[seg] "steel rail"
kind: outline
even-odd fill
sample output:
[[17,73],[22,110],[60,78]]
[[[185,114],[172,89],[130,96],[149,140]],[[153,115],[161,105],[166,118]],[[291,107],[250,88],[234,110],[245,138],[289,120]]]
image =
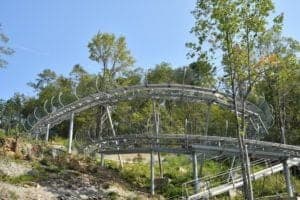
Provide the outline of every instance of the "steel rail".
[[[232,100],[230,95],[210,89],[187,85],[171,84],[153,84],[149,85],[144,85],[134,86],[119,88],[111,90],[106,93],[100,92],[93,94],[77,100],[63,107],[58,109],[54,112],[47,115],[41,118],[36,122],[31,130],[35,133],[39,128],[47,126],[47,124],[51,124],[51,127],[55,126],[63,121],[68,119],[70,113],[78,113],[85,110],[98,105],[113,105],[121,101],[136,99],[164,99],[177,101],[198,102],[205,102],[217,104],[227,109],[232,110]],[[247,115],[256,117],[257,119],[262,111],[252,103],[246,101],[246,109],[245,111]],[[238,105],[240,112],[242,107],[243,106]]]
[[[90,145],[96,147],[95,150],[105,154],[114,154],[121,153],[119,154],[132,153],[148,153],[152,151],[157,152],[182,153],[188,154],[194,152],[213,154],[220,154],[230,156],[239,155],[240,151],[238,147],[238,138],[210,136],[175,134],[162,134],[158,136],[154,134],[139,134],[137,135],[131,134],[129,135],[124,135],[113,137],[105,137]],[[248,145],[248,149],[250,156],[264,158],[283,159],[293,157],[300,157],[300,147],[291,145],[246,139],[244,144]],[[157,139],[159,139],[159,143],[157,143]]]

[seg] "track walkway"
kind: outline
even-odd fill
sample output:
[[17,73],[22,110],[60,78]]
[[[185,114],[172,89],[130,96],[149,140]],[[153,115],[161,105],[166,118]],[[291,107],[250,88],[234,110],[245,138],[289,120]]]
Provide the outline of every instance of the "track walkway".
[[[242,186],[243,186],[243,181],[241,177],[235,179],[229,183],[228,183],[211,188],[205,189],[205,190],[187,197],[188,200],[203,199],[209,198],[228,192],[231,190],[238,188]],[[278,164],[273,166],[254,173],[252,174],[251,175],[252,180],[257,180],[267,176],[269,176],[275,173],[277,173],[283,170],[283,166],[282,164]],[[300,159],[298,158],[293,158],[288,160],[288,165],[289,167],[296,166],[300,165]]]

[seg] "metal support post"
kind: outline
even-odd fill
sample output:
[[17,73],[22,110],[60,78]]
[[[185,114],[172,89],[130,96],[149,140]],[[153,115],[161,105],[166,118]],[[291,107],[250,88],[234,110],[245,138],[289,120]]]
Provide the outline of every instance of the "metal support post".
[[155,189],[154,176],[155,178],[154,171],[154,153],[155,152],[151,151],[150,158],[150,172],[151,186],[150,185],[151,189],[150,187],[151,193],[151,195],[154,195],[155,193]]
[[253,188],[252,185],[251,172],[250,165],[250,161],[248,153],[248,148],[246,144],[245,147],[245,156],[246,164],[245,168],[246,166],[246,170],[248,185],[247,191],[248,193],[248,200],[254,200]]
[[[109,107],[107,106],[106,105],[107,116],[108,114],[109,121],[114,138],[115,136],[116,138],[116,134],[112,120],[112,119]],[[121,168],[123,168],[123,165],[120,154],[118,154],[119,163]],[[118,142],[115,143],[118,145]]]
[[68,153],[71,154],[72,152],[72,146],[73,134],[74,118],[74,114],[72,111],[70,119],[69,134],[68,150]]
[[104,167],[104,155],[105,154],[101,153],[101,159],[100,166],[103,167]]
[[50,124],[47,124],[47,128],[46,132],[45,141],[48,142],[50,129]]
[[[153,102],[153,110],[154,116],[155,126],[155,130],[157,139],[156,141],[156,145],[159,145],[159,138],[158,140],[159,132],[160,120],[159,113],[156,112],[155,106],[155,102]],[[156,153],[158,154],[159,172],[160,170],[160,178],[163,178],[163,170],[162,165],[160,152]]]
[[287,161],[288,160],[284,160],[283,163],[284,177],[285,175],[286,188],[289,198],[290,198],[294,197],[293,188],[292,186],[290,172],[289,167]]
[[193,177],[195,181],[195,193],[198,193],[200,189],[198,174],[197,158],[197,154],[194,152],[192,153],[193,167]]

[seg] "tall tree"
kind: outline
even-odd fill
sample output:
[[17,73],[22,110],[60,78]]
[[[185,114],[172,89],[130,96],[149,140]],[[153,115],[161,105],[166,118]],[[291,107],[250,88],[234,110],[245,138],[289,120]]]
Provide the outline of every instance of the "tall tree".
[[36,78],[36,82],[29,82],[28,85],[33,88],[37,91],[40,91],[50,84],[54,82],[57,76],[55,72],[49,69],[45,69],[40,73],[38,74],[38,78]]
[[[254,52],[255,44],[257,44],[257,36],[264,33],[267,25],[267,17],[274,8],[272,0],[259,1],[255,0],[197,0],[196,8],[193,12],[196,22],[195,26],[190,31],[195,34],[199,43],[189,43],[186,45],[192,49],[191,56],[199,55],[199,59],[214,57],[215,53],[221,52],[223,56],[222,62],[227,79],[227,84],[230,89],[233,101],[233,105],[235,112],[236,133],[239,139],[241,154],[244,185],[244,193],[246,199],[253,199],[252,185],[250,180],[249,161],[244,142],[244,138],[246,134],[245,109],[245,103],[257,80],[261,69],[255,66],[256,61]],[[240,116],[238,108],[241,104],[242,110]]]
[[[88,45],[90,55],[90,59],[95,61],[101,65],[101,72],[99,75],[100,79],[99,81],[100,83],[98,89],[103,90],[113,87],[117,84],[116,77],[117,73],[123,73],[126,69],[134,64],[134,59],[131,54],[127,47],[127,43],[126,42],[125,37],[121,36],[122,37],[117,37],[113,34],[107,33],[100,33],[100,32],[94,36],[91,40]],[[102,106],[98,106],[96,114],[96,131],[99,136],[102,130],[103,118],[105,114],[105,108]]]
[[2,121],[3,119],[3,125],[7,134],[12,132],[10,131],[13,129],[16,131],[20,131],[17,129],[21,128],[22,114],[22,109],[25,99],[24,95],[16,93],[16,94],[5,102],[3,110],[3,116]]
[[73,82],[78,83],[82,77],[88,74],[84,68],[79,64],[76,64],[72,69],[72,71],[70,73],[71,79],[72,77]]
[[[300,61],[296,54],[300,52],[300,43],[297,41],[291,38],[282,37],[280,33],[275,31],[273,27],[261,37],[260,44],[261,54],[264,55],[264,59],[260,60],[261,64],[269,66],[269,70],[267,70],[263,73],[263,77],[258,85],[257,90],[260,94],[265,96],[266,100],[271,104],[274,109],[275,123],[278,132],[280,132],[280,138],[282,143],[286,143],[287,136],[286,131],[291,133],[292,129],[297,129],[297,113],[300,108],[299,104],[300,87],[299,83],[300,77]],[[291,135],[288,137],[296,139],[298,138]],[[292,141],[296,142],[297,140]]]
[[134,64],[134,59],[131,54],[127,47],[127,43],[126,42],[125,37],[121,36],[122,37],[117,37],[113,34],[107,33],[97,33],[91,40],[88,45],[89,50],[90,54],[90,59],[95,61],[101,64],[102,69],[102,75],[108,73],[113,79],[115,76],[118,72],[123,72],[127,68]]
[[7,44],[9,42],[9,38],[2,32],[2,26],[0,23],[0,69],[6,67],[8,63],[7,62],[3,57],[4,56],[10,55],[14,53],[14,50],[8,47]]

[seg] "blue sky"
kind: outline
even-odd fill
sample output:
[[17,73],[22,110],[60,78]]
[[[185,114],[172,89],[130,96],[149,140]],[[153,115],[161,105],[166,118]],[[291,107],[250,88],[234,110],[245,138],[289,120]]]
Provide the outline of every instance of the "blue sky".
[[[195,22],[190,12],[194,8],[195,0],[91,0],[87,1],[77,0],[3,0],[1,3],[0,22],[3,26],[3,30],[10,38],[9,45],[17,52],[7,59],[9,63],[7,68],[0,71],[0,98],[7,99],[17,91],[29,95],[34,95],[33,90],[26,85],[29,81],[35,80],[37,74],[46,68],[50,68],[60,74],[68,74],[74,65],[80,63],[90,72],[97,72],[100,67],[94,62],[88,59],[87,43],[98,31],[115,33],[117,36],[122,35],[126,37],[128,46],[136,60],[136,67],[150,68],[163,61],[169,62],[175,66],[181,66],[191,62],[185,57],[188,51],[185,47],[185,42],[192,40],[192,35],[188,32]],[[284,34],[300,40],[300,32],[298,20],[300,19],[300,1],[292,0],[276,0],[277,13],[285,12],[285,20]]]

